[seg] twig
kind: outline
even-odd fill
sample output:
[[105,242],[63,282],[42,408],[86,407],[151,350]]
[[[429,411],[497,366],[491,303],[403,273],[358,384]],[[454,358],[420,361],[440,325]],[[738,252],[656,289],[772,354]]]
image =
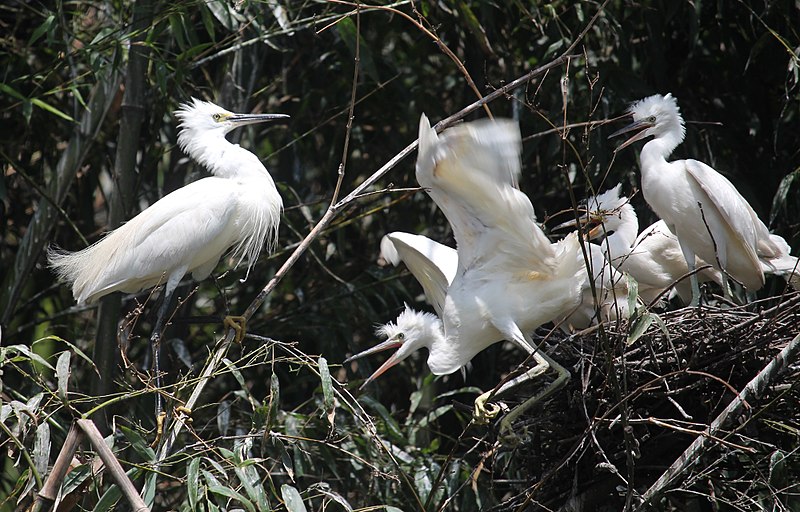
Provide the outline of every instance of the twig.
[[92,420],[86,419],[81,419],[76,422],[78,427],[82,430],[105,465],[110,475],[116,482],[123,494],[129,502],[133,510],[137,512],[150,510],[139,495],[133,484],[130,480],[114,454],[106,444],[100,432]]
[[643,510],[652,501],[661,494],[674,478],[687,469],[690,465],[698,460],[700,453],[704,450],[708,437],[715,436],[729,419],[738,414],[746,402],[759,399],[770,381],[795,360],[800,350],[800,334],[793,339],[774,357],[770,363],[755,376],[736,397],[714,420],[702,436],[697,437],[683,453],[659,478],[642,496],[642,501],[637,510]]
[[70,463],[76,450],[83,438],[83,434],[75,423],[70,429],[63,445],[48,477],[39,492],[32,508],[32,512],[38,512],[50,510],[54,503],[57,497],[59,489],[69,468]]
[[[342,210],[416,149],[418,142],[415,140],[359,185],[345,197],[329,207],[327,211],[247,308],[242,316],[248,321],[260,307],[266,298],[311,245]],[[550,62],[534,69],[504,86],[476,101],[435,125],[436,130],[440,131],[480,108],[485,104],[507,94],[511,91],[524,85],[536,77],[567,62],[571,58],[578,57],[574,55],[563,55]],[[185,403],[185,407],[193,409],[210,377],[226,354],[235,336],[235,330],[229,329],[224,338],[217,343],[213,355],[206,363],[198,379],[196,386]],[[183,422],[177,421],[172,423],[156,456],[155,468],[167,457],[183,426]]]

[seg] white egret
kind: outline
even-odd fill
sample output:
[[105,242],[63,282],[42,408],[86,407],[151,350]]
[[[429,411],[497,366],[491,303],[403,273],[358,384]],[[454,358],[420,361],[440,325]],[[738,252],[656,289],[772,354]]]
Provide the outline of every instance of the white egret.
[[[520,173],[521,139],[518,126],[510,121],[479,121],[456,126],[437,136],[424,115],[420,119],[419,148],[416,170],[417,179],[441,209],[451,224],[457,244],[457,272],[444,296],[440,319],[431,314],[401,314],[397,322],[383,332],[390,337],[381,344],[349,359],[391,348],[398,348],[368,380],[374,379],[421,347],[429,348],[428,365],[435,375],[450,374],[467,364],[476,354],[493,343],[504,340],[512,341],[534,357],[538,364],[524,375],[505,384],[498,392],[502,392],[519,382],[553,368],[559,376],[543,392],[529,400],[503,419],[503,431],[525,407],[546,396],[566,382],[570,373],[537,349],[528,333],[578,306],[586,271],[575,255],[580,251],[578,238],[573,234],[552,245],[535,222],[534,210],[528,197],[514,186]],[[480,421],[498,414],[499,407],[487,408],[486,401],[493,395],[489,391],[475,400],[475,416]]]
[[256,155],[226,140],[225,134],[238,127],[289,116],[282,114],[239,114],[230,112],[210,102],[193,99],[174,112],[181,122],[178,143],[187,154],[210,171],[214,175],[191,183],[165,196],[124,224],[87,248],[71,253],[55,249],[48,250],[49,263],[61,279],[70,284],[75,299],[79,304],[92,303],[112,292],[135,292],[161,284],[165,285],[163,300],[152,335],[155,375],[159,382],[158,345],[173,293],[184,275],[191,272],[196,281],[208,277],[224,253],[232,248],[232,256],[237,265],[247,258],[248,274],[264,245],[272,246],[276,239],[283,201],[271,176]]
[[[601,194],[587,198],[586,203],[587,213],[585,219],[594,226],[588,231],[588,237],[593,240],[602,238],[600,245],[607,258],[615,268],[632,276],[638,282],[638,294],[645,303],[651,303],[665,290],[672,287],[682,299],[688,302],[691,298],[691,290],[688,281],[679,279],[690,271],[681,250],[678,240],[663,220],[657,221],[638,234],[639,222],[635,210],[626,197],[620,195],[621,183]],[[706,268],[697,274],[700,282],[713,281],[723,286],[723,277],[719,271],[711,268]],[[699,268],[708,264],[699,258],[696,262]]]
[[623,274],[617,271],[608,261],[605,255],[597,245],[590,243],[585,243],[586,259],[580,250],[576,256],[580,264],[584,265],[586,278],[583,283],[580,303],[568,314],[560,318],[558,322],[564,332],[568,333],[575,330],[585,329],[599,322],[605,322],[629,318],[628,303],[628,286]]
[[[632,105],[629,112],[633,119],[632,124],[612,134],[611,137],[633,131],[639,131],[619,146],[619,150],[643,138],[654,137],[643,146],[640,155],[643,195],[651,207],[677,237],[690,270],[696,269],[696,256],[717,268],[752,292],[761,288],[765,282],[761,261],[781,261],[788,254],[786,245],[770,235],[765,225],[729,180],[704,163],[691,159],[668,162],[667,158],[684,139],[685,129],[675,98],[668,94],[650,96]],[[698,280],[695,274],[690,277],[692,289],[692,305],[698,305],[700,297]]]

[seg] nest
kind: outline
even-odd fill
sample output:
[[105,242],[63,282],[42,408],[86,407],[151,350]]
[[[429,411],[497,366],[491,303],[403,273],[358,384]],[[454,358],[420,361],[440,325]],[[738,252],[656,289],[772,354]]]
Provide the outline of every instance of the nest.
[[[659,313],[642,337],[629,344],[627,326],[605,327],[588,336],[561,337],[551,355],[571,370],[572,378],[565,392],[556,393],[548,402],[530,409],[514,425],[515,441],[502,443],[494,462],[499,465],[514,465],[525,484],[512,487],[496,510],[623,510],[627,507],[644,510],[754,510],[800,510],[800,458],[796,453],[800,443],[800,403],[799,366],[790,358],[780,370],[764,368],[800,334],[800,293],[796,292],[743,306],[727,308],[701,307]],[[709,427],[757,375],[759,390],[744,401],[709,435]],[[699,450],[684,453],[699,436],[705,439]],[[662,483],[665,473],[672,477]]]

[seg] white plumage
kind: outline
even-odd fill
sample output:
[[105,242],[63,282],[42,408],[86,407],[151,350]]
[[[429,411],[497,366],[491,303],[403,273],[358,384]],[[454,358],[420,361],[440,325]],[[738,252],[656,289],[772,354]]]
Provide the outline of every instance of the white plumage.
[[[653,136],[642,148],[640,156],[643,195],[650,206],[678,238],[682,251],[690,269],[696,268],[696,256],[723,271],[750,291],[756,291],[764,285],[763,261],[779,261],[787,254],[785,245],[770,235],[765,225],[729,180],[704,163],[691,159],[668,162],[667,158],[684,137],[684,125],[675,98],[668,94],[651,96],[634,104],[630,109],[634,123],[611,136],[637,130],[641,131],[620,145],[619,150],[635,141]],[[694,305],[699,301],[699,285],[694,275],[691,279]]]
[[281,114],[249,115],[232,113],[212,103],[195,99],[183,105],[175,114],[181,121],[178,142],[185,152],[215,175],[189,184],[167,195],[123,225],[86,249],[71,253],[53,249],[48,252],[49,263],[61,278],[72,286],[73,294],[78,303],[91,303],[114,291],[135,292],[166,282],[165,296],[169,296],[185,274],[191,272],[196,280],[207,278],[223,254],[230,249],[237,265],[244,259],[248,259],[248,272],[256,260],[263,246],[273,244],[276,238],[282,204],[282,200],[269,173],[254,154],[226,140],[225,135],[236,127],[286,116]]
[[[688,302],[691,298],[691,290],[688,280],[675,282],[688,273],[689,269],[677,239],[662,220],[657,221],[638,233],[639,224],[636,212],[626,197],[620,195],[621,184],[603,193],[587,199],[587,215],[589,222],[598,224],[588,232],[591,239],[603,239],[599,243],[607,258],[615,268],[632,276],[638,282],[638,294],[646,304],[656,299],[665,289],[673,287],[682,299]],[[718,270],[706,269],[698,273],[699,282],[714,281],[722,286],[722,275]],[[705,261],[699,259],[696,263],[698,267],[705,266]]]
[[[457,244],[457,268],[441,308],[441,320],[433,315],[404,313],[384,334],[394,333],[392,338],[352,358],[391,348],[398,349],[368,380],[372,380],[419,348],[429,348],[428,365],[434,374],[450,374],[466,364],[479,352],[497,341],[510,340],[533,355],[539,364],[530,375],[536,375],[553,366],[560,376],[550,387],[556,387],[568,379],[568,373],[548,357],[538,352],[528,333],[578,305],[585,276],[584,266],[576,256],[581,250],[575,233],[552,245],[536,223],[532,203],[515,185],[520,172],[521,137],[517,125],[510,121],[481,121],[459,125],[437,136],[424,114],[420,120],[419,147],[416,172],[417,179],[445,214],[453,230]],[[488,396],[483,394],[476,402],[476,415],[492,415],[482,406]],[[403,326],[403,320],[410,320],[409,325]]]

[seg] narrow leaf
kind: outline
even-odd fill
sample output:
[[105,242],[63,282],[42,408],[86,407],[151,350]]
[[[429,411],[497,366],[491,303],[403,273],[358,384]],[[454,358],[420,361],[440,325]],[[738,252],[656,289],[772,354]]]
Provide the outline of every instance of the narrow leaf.
[[187,468],[187,481],[188,495],[190,507],[191,510],[198,510],[198,503],[200,500],[200,494],[199,477],[200,457],[194,457]]
[[72,122],[76,122],[72,117],[49,104],[38,98],[34,98],[30,100],[32,104],[42,109],[66,120]]
[[39,475],[45,475],[47,471],[51,446],[50,433],[50,425],[44,420],[37,428],[33,454],[34,464]]
[[68,386],[69,382],[70,370],[71,355],[70,351],[64,351],[58,358],[55,372],[57,380],[57,391],[58,395],[63,401],[67,401]]
[[281,494],[288,512],[308,512],[297,489],[287,484],[283,484],[281,487]]

